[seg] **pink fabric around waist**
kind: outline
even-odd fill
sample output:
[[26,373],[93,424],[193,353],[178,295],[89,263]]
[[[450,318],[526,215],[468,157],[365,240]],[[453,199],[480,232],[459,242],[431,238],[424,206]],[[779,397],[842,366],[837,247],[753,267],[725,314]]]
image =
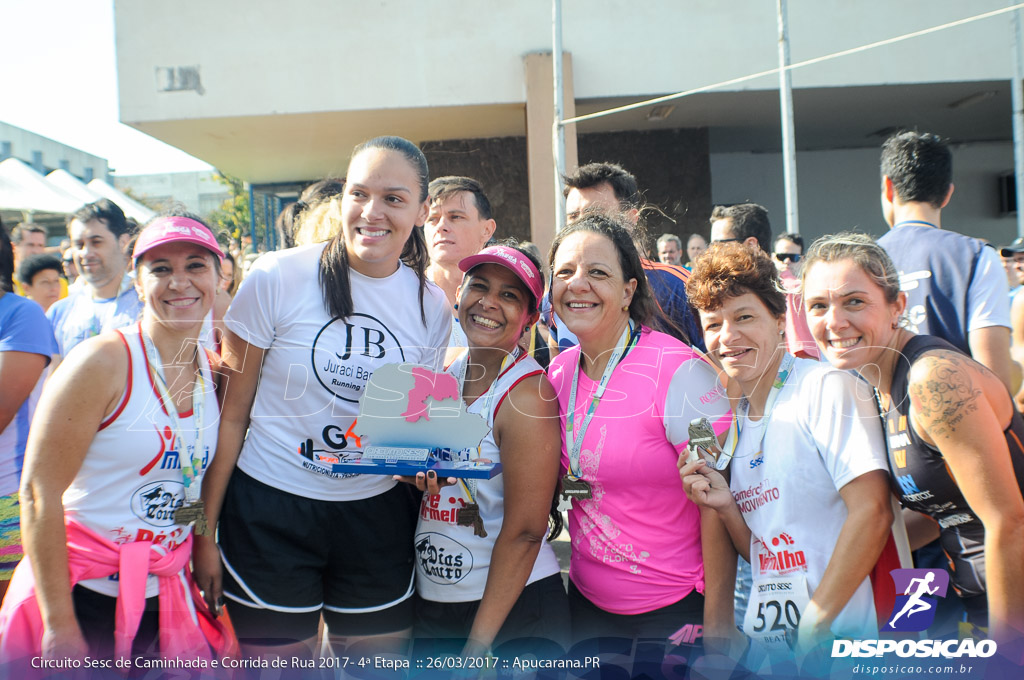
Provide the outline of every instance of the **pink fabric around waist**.
[[[70,581],[72,586],[81,581],[119,574],[119,594],[116,607],[114,649],[116,657],[128,660],[145,605],[146,578],[149,573],[159,577],[159,639],[161,654],[164,658],[193,659],[212,659],[210,647],[198,625],[187,578],[184,572],[191,554],[192,539],[191,534],[181,546],[169,553],[148,542],[116,544],[73,521],[66,520]],[[36,596],[34,576],[27,556],[17,567],[0,611],[0,662],[41,654],[43,624]]]

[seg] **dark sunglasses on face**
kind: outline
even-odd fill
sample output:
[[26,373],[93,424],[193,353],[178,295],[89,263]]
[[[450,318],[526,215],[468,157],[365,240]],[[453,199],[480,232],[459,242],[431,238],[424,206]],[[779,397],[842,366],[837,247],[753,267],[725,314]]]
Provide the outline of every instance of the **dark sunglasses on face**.
[[798,263],[801,258],[801,254],[789,253],[774,253],[774,257],[781,262],[787,262]]
[[721,239],[713,240],[712,243],[722,243],[737,242],[741,240],[738,238],[725,238]]

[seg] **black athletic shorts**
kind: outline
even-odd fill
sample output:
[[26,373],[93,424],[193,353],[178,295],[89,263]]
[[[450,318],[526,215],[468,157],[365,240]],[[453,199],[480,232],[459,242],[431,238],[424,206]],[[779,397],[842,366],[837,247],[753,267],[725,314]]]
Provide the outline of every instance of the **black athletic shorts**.
[[[703,625],[704,599],[703,595],[694,590],[680,601],[649,612],[633,615],[617,614],[605,611],[588,600],[570,579],[568,587],[568,596],[574,641],[608,637],[647,638],[669,640],[677,636],[689,624],[691,632],[695,626],[701,629]],[[686,644],[692,644],[692,640],[686,640]]]
[[[81,585],[75,585],[72,590],[72,599],[76,618],[89,649],[90,655],[97,658],[114,659],[114,637],[117,599],[91,590]],[[133,657],[142,656],[149,658],[159,658],[159,616],[158,597],[154,596],[146,599],[143,613],[132,646],[131,653]]]
[[[523,642],[527,650],[540,646],[544,640],[558,646],[558,656],[568,648],[570,641],[569,629],[570,623],[568,601],[560,573],[556,573],[526,585],[510,611],[492,645],[492,650],[505,646],[511,648],[518,642]],[[415,635],[417,639],[417,648],[439,654],[457,655],[465,644],[481,601],[457,602],[440,602],[425,600],[417,595]]]
[[401,483],[379,496],[353,501],[324,501],[297,496],[266,485],[236,469],[228,486],[218,528],[218,541],[224,562],[223,590],[239,637],[260,637],[302,639],[315,636],[321,611],[332,635],[370,635],[401,631],[411,626],[414,565],[413,541],[418,503],[410,486]]

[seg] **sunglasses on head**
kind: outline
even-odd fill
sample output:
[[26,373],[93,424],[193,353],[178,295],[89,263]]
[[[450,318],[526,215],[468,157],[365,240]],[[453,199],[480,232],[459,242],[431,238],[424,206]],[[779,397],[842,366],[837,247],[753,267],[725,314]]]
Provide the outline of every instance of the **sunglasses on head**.
[[801,254],[791,253],[774,253],[774,257],[781,262],[787,262],[798,263],[801,258]]

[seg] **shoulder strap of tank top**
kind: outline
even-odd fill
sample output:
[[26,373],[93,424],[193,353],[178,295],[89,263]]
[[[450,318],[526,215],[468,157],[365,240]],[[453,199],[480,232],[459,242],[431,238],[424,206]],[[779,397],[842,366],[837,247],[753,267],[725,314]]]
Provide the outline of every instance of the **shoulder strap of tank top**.
[[907,399],[908,385],[908,374],[913,363],[924,353],[935,350],[950,350],[960,352],[952,344],[936,336],[920,335],[914,335],[902,349],[902,355],[896,364],[891,386],[891,403],[896,410],[905,415],[909,412],[909,403]]

